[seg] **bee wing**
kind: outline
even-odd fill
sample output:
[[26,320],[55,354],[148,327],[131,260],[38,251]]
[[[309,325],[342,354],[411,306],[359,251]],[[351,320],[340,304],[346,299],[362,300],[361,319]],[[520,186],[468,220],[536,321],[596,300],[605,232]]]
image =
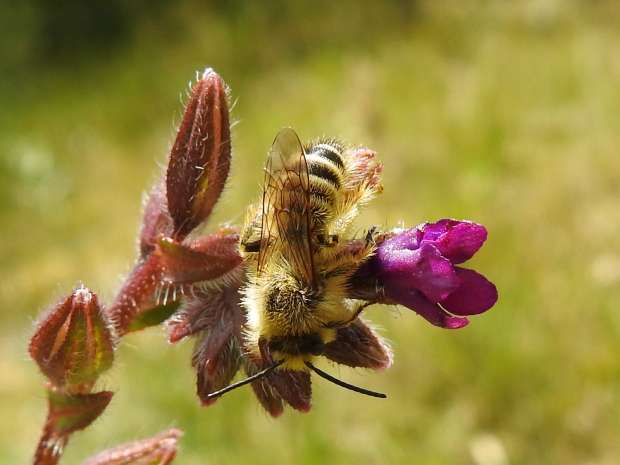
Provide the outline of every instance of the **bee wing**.
[[266,164],[263,196],[260,250],[258,262],[258,270],[259,274],[265,267],[271,255],[277,250],[292,267],[297,276],[309,285],[314,285],[315,279],[311,239],[310,190],[308,168],[303,148],[299,138],[293,129],[285,128],[280,131],[273,142]]

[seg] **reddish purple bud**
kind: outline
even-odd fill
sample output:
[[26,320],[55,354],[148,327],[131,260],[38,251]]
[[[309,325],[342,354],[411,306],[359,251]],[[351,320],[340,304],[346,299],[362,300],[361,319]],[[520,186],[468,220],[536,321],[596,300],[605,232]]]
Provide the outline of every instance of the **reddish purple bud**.
[[171,464],[177,453],[177,445],[178,441],[183,434],[181,430],[172,428],[152,437],[124,444],[102,452],[86,460],[83,465],[166,465]]
[[229,170],[231,151],[228,103],[226,85],[219,75],[209,68],[193,86],[175,142],[171,150],[166,178],[168,207],[173,220],[176,239],[182,239],[209,216],[223,189]]
[[155,253],[159,255],[163,271],[163,280],[175,284],[191,284],[203,281],[212,281],[222,277],[240,265],[242,261],[238,251],[238,234],[224,234],[216,233],[201,238],[188,244],[178,242],[171,238],[161,238]]
[[108,318],[116,330],[119,336],[162,323],[178,308],[180,293],[176,287],[163,283],[163,268],[159,254],[151,254],[139,261],[124,282],[113,303],[107,311]]
[[358,318],[348,326],[337,329],[336,339],[326,345],[324,355],[331,360],[337,363],[353,367],[371,368],[377,370],[382,370],[391,366],[393,358],[391,350],[378,334],[362,320]]
[[172,235],[172,220],[168,212],[167,201],[165,191],[165,185],[162,183],[157,183],[152,189],[145,201],[143,215],[141,230],[139,236],[141,257],[145,257],[155,249],[155,246],[161,237]]
[[112,366],[114,345],[112,333],[95,294],[82,286],[53,307],[38,324],[29,346],[29,353],[54,386],[67,388],[72,391],[88,391],[100,374]]
[[59,436],[67,436],[76,431],[82,430],[91,424],[105,409],[112,399],[113,393],[108,391],[86,394],[68,394],[50,388],[48,398],[49,406],[47,423],[52,426],[52,430]]

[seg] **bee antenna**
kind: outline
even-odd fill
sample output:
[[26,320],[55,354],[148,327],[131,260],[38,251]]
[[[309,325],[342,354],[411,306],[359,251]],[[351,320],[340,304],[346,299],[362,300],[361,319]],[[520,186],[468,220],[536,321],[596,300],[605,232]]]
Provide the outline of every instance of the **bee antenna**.
[[259,379],[267,375],[276,368],[282,364],[285,360],[281,360],[272,364],[268,367],[242,380],[232,384],[226,387],[208,394],[206,395],[207,399],[213,399],[221,396],[226,393],[239,387],[243,386]]
[[305,365],[318,375],[323,378],[335,384],[347,389],[363,394],[374,397],[381,398],[387,398],[386,394],[381,393],[369,390],[347,383],[332,376],[316,367],[310,362],[306,360]]

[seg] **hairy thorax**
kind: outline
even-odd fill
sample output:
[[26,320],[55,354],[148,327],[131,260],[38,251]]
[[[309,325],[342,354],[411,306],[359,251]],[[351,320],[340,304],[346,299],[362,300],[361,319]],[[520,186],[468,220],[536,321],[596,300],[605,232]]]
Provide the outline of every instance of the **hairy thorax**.
[[321,314],[319,310],[324,293],[322,288],[314,289],[309,287],[290,274],[282,273],[274,273],[265,287],[264,309],[266,324],[271,328],[271,332],[275,335],[300,335],[313,332],[322,325]]

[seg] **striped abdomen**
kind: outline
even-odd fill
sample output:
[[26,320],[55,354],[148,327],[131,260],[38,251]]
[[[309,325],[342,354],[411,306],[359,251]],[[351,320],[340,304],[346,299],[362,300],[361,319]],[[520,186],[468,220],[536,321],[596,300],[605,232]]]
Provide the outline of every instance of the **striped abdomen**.
[[341,150],[336,146],[326,143],[319,143],[308,148],[306,152],[306,160],[308,168],[310,188],[310,206],[315,230],[320,228],[332,219],[334,207],[338,203],[345,180],[345,165]]

